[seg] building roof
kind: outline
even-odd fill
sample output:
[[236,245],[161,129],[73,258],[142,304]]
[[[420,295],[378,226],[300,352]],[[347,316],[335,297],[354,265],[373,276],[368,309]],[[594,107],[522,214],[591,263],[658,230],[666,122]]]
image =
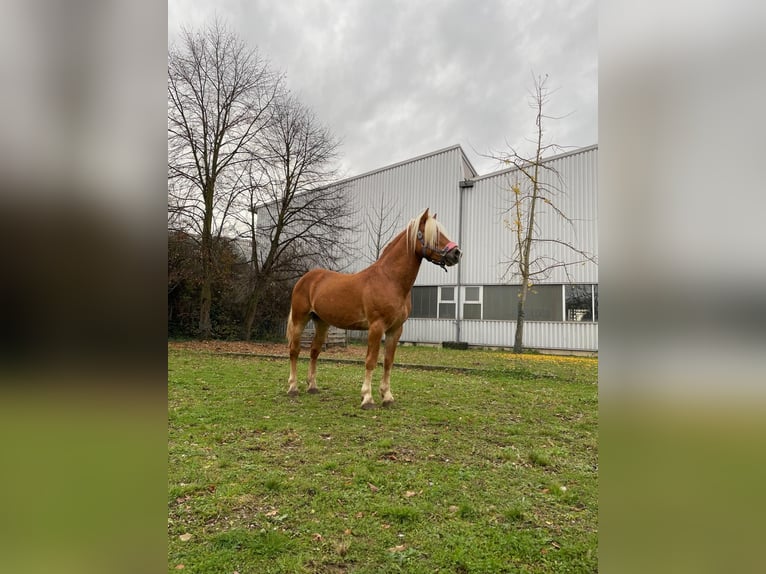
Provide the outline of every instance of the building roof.
[[[516,167],[505,168],[481,175],[477,171],[471,162],[460,144],[455,144],[450,146],[385,166],[342,179],[332,184],[335,185],[366,177],[388,170],[400,167],[407,164],[412,163],[453,150],[458,150],[469,174],[466,174],[466,178],[475,181],[499,175],[516,170]],[[598,148],[598,144],[578,148],[551,156],[545,157],[543,161],[549,161],[593,150]]]
[[[589,146],[579,148],[543,158],[544,162],[555,160],[593,150],[598,148],[598,144],[594,144]],[[517,167],[509,167],[482,175],[478,175],[472,178],[473,181],[477,181],[486,178],[495,177],[504,173],[509,173],[517,170]]]
[[453,150],[459,150],[463,161],[466,166],[473,175],[470,177],[477,177],[478,173],[468,158],[460,144],[456,144],[435,151],[424,154],[398,162],[366,172],[356,175],[348,177],[333,183],[335,185],[366,177],[388,170],[393,169],[411,163],[415,162]]

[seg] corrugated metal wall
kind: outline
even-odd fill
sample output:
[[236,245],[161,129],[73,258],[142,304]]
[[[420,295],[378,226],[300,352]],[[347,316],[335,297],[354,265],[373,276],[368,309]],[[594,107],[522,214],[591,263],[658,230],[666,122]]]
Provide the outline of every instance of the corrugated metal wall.
[[[530,348],[590,351],[598,351],[598,323],[586,322],[542,322],[526,321],[525,325],[524,338],[524,346]],[[516,325],[515,321],[487,321],[463,320],[461,327],[461,339],[471,345],[497,347],[512,347]],[[439,344],[444,341],[454,341],[455,321],[445,320],[409,319],[405,324],[401,341]]]
[[[474,187],[464,190],[464,213],[462,277],[464,284],[484,285],[521,282],[504,275],[513,252],[514,234],[504,223],[511,205],[510,185],[518,178],[516,171],[502,171],[475,179]],[[555,181],[550,173],[545,172],[544,179],[547,185],[557,185],[564,189],[553,200],[557,207],[573,221],[572,227],[553,212],[552,208],[541,203],[537,218],[540,229],[540,237],[566,242],[594,255],[598,253],[597,216],[597,148],[592,147],[547,161],[562,176],[563,184]],[[572,266],[565,272],[563,268],[554,269],[546,279],[540,279],[538,283],[598,283],[598,267],[590,262]],[[539,254],[551,256],[559,261],[575,261],[581,257],[562,246],[537,244]]]

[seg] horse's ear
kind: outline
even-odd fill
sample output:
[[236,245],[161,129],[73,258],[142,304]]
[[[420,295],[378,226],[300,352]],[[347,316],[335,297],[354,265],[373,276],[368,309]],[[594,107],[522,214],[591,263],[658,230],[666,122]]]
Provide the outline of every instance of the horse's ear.
[[421,218],[421,222],[424,223],[428,220],[429,216],[429,208],[426,208]]
[[437,214],[435,213],[434,212],[433,219],[436,219],[437,218]]

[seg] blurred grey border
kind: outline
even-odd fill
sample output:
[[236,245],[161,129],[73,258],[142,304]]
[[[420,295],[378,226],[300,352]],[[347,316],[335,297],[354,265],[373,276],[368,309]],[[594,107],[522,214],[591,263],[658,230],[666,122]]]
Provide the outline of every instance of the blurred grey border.
[[618,0],[600,3],[599,38],[599,251],[600,255],[599,420],[599,569],[604,572],[766,572],[766,558],[759,549],[766,502],[762,487],[766,474],[766,255],[764,140],[766,89],[764,35],[766,4],[753,2],[671,2]]
[[600,157],[599,196],[601,306],[600,366],[602,399],[636,393],[670,401],[720,401],[762,405],[766,397],[766,189],[763,161],[766,145],[766,76],[764,72],[766,4],[753,2],[639,2],[620,0],[600,3],[599,146]]
[[166,105],[167,5],[150,1],[78,0],[51,2],[36,0],[0,0],[0,299],[0,454],[4,470],[0,479],[0,502],[6,518],[1,528],[0,572],[154,572],[166,568],[167,363],[165,286],[166,280]]
[[[83,380],[77,373],[94,370],[102,383],[120,382],[126,371],[162,367],[165,355],[166,323],[162,289],[166,273],[165,192],[166,160],[166,87],[167,21],[166,6],[142,0],[138,2],[77,0],[65,2],[3,0],[0,24],[0,191],[0,248],[3,280],[0,284],[0,304],[4,305],[0,352],[6,381],[11,382],[31,369],[52,385],[67,378]],[[111,373],[102,367],[115,365]]]

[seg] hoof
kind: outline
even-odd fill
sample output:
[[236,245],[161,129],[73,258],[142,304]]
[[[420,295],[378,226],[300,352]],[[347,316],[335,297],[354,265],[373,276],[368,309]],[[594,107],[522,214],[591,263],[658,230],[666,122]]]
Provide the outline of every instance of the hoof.
[[292,397],[294,397],[298,395],[299,394],[297,389],[290,389],[287,394]]
[[307,389],[307,392],[310,394],[317,394],[319,393],[319,389],[315,387],[311,387]]
[[394,404],[394,400],[392,399],[393,400],[384,401],[382,402],[382,406],[386,408],[392,407]]
[[376,408],[376,407],[375,403],[372,402],[362,403],[361,408],[364,410],[370,410]]

